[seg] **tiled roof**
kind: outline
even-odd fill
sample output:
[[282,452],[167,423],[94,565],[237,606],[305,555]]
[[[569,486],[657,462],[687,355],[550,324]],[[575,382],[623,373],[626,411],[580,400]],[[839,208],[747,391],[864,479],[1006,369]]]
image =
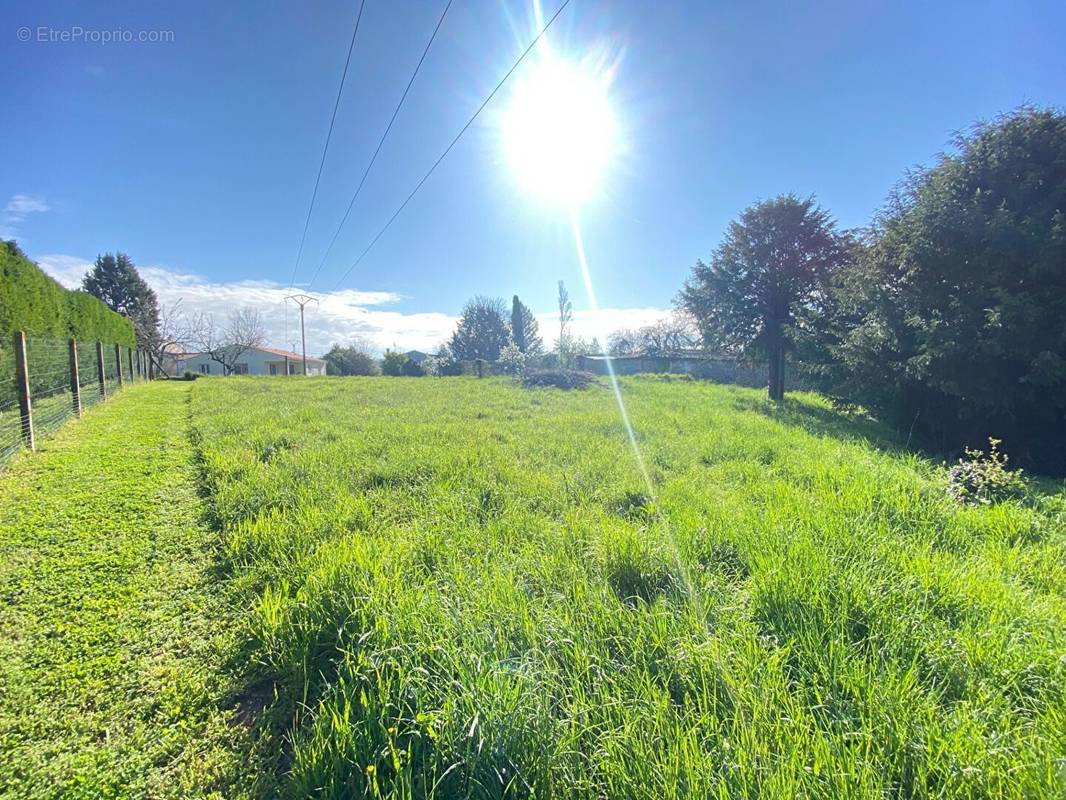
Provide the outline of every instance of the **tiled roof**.
[[[273,355],[288,359],[292,361],[301,362],[303,357],[299,354],[281,349],[259,346],[261,347],[249,348],[249,351],[256,351]],[[166,355],[177,360],[185,360],[204,354],[195,352],[186,352],[182,353],[172,352]],[[307,363],[314,363],[325,364],[324,360],[310,356],[307,356]]]
[[[287,357],[291,360],[301,361],[302,357],[300,354],[285,350],[267,347],[257,347],[252,349],[283,357]],[[307,359],[308,363],[314,362],[319,363],[326,363],[322,360],[308,355]]]

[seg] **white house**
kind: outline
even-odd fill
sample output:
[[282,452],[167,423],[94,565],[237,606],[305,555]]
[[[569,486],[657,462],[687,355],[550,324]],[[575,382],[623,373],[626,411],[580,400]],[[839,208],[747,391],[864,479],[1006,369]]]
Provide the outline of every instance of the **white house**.
[[[301,354],[268,347],[257,347],[245,351],[237,360],[232,374],[249,375],[302,375],[303,371]],[[207,375],[224,375],[225,370],[222,364],[214,360],[207,353],[178,353],[167,358],[166,368],[170,375],[180,375],[187,371]],[[326,361],[308,356],[307,361],[307,375],[326,375]]]

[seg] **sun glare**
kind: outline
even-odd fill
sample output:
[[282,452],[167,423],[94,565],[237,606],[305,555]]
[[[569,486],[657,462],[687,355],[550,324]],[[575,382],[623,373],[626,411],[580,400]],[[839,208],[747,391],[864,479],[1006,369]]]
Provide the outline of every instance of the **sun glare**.
[[546,52],[516,84],[502,118],[501,133],[505,158],[521,188],[543,201],[572,207],[590,199],[600,187],[606,170],[617,153],[618,137],[616,120],[609,96],[611,70],[572,61]]

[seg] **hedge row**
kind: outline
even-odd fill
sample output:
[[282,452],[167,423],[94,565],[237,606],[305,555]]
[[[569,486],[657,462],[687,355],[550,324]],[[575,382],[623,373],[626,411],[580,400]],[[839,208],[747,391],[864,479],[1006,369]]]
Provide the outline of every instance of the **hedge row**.
[[24,330],[29,336],[63,338],[73,336],[82,341],[97,341],[132,346],[136,344],[133,324],[129,319],[112,311],[101,301],[84,292],[65,289],[22,253],[15,242],[0,242],[0,336],[5,345],[14,330]]

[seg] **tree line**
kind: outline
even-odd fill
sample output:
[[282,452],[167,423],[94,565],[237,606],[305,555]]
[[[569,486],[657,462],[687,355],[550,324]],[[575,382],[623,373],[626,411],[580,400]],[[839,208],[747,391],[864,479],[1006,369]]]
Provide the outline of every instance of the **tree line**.
[[814,199],[785,195],[754,204],[732,223],[708,262],[697,262],[678,297],[678,307],[695,319],[703,345],[768,365],[770,398],[782,401],[786,364],[792,363],[838,404],[863,407],[911,438],[944,453],[1000,438],[1019,461],[1060,473],[1066,470],[1066,117],[1059,111],[1025,107],[954,137],[953,148],[932,166],[909,173],[866,229],[842,231]]

